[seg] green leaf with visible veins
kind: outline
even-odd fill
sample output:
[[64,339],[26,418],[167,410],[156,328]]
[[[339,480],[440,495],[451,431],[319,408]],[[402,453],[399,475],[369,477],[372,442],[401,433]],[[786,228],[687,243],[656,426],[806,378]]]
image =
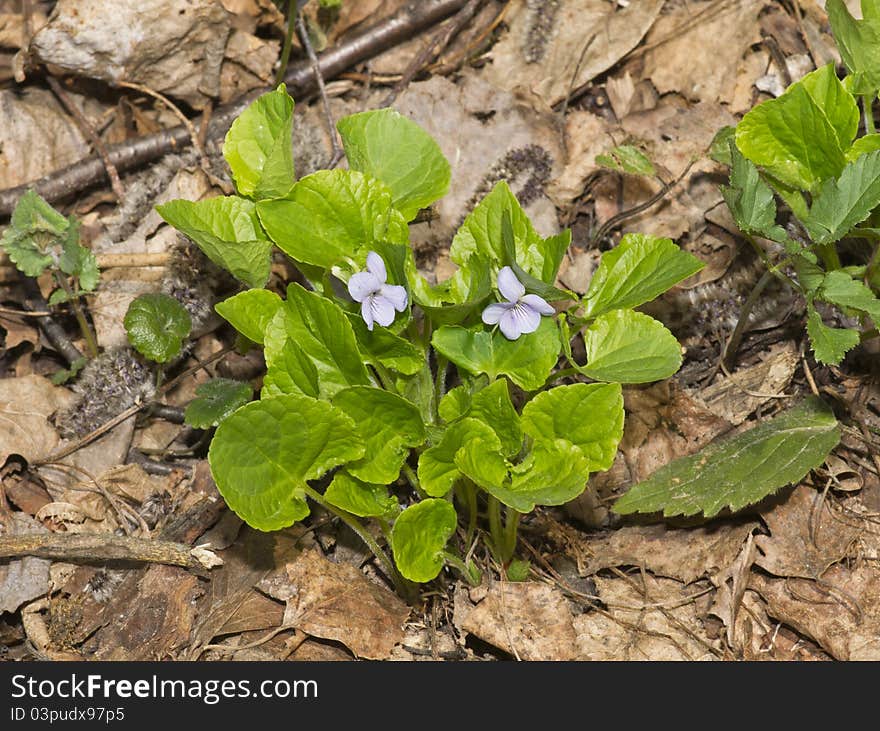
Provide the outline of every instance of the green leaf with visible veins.
[[413,375],[423,367],[427,356],[423,350],[397,335],[387,328],[379,327],[370,331],[359,314],[351,313],[346,313],[354,331],[358,345],[365,361],[373,365],[381,365],[405,375]]
[[468,261],[475,256],[488,260],[496,270],[508,263],[502,233],[502,223],[505,213],[510,216],[514,241],[515,259],[518,265],[530,275],[549,284],[553,281],[546,278],[552,269],[552,264],[545,269],[545,259],[555,260],[558,255],[559,241],[556,236],[545,240],[536,232],[527,215],[505,181],[501,181],[477,205],[465,219],[455,235],[450,250],[450,259],[463,268],[467,268]]
[[558,386],[538,394],[524,407],[522,415],[522,429],[537,441],[553,441],[562,438],[576,445],[588,459],[589,471],[607,470],[612,466],[623,433],[624,415],[622,389],[618,383],[608,384],[577,384]]
[[826,274],[823,282],[817,294],[818,299],[843,307],[859,310],[868,314],[876,325],[880,325],[880,301],[872,291],[860,281],[855,280],[844,271],[836,270]]
[[124,324],[130,344],[140,353],[148,359],[161,363],[168,362],[180,353],[183,339],[189,334],[192,326],[191,318],[188,312],[175,298],[159,293],[147,293],[139,296],[131,302],[124,318]]
[[350,115],[339,120],[337,125],[350,167],[384,182],[392,192],[394,205],[410,222],[419,211],[441,198],[448,192],[451,176],[451,168],[435,140],[418,124],[392,109],[380,109]]
[[841,56],[849,71],[854,75],[855,91],[860,94],[875,94],[880,87],[880,3],[876,0],[861,0],[862,20],[857,20],[852,16],[843,0],[827,0],[825,7],[835,40],[840,51]]
[[418,409],[408,401],[395,394],[378,388],[364,387],[353,387],[337,392],[332,400],[332,404],[351,417],[355,423],[359,442],[365,446],[365,454],[360,460],[346,464],[346,471],[364,482],[386,484],[394,482],[399,476],[401,468],[411,449],[424,443],[426,437],[423,423]]
[[456,463],[460,470],[482,488],[506,505],[522,513],[529,513],[538,505],[561,505],[575,498],[583,492],[589,479],[589,460],[578,447],[564,439],[536,441],[532,450],[521,463],[510,468],[508,479],[500,481],[502,474],[496,465],[497,460],[486,458],[484,443],[479,439],[471,443],[457,455]]
[[292,338],[286,338],[278,349],[275,345],[264,352],[267,368],[261,392],[261,398],[283,394],[298,394],[318,398],[322,395],[319,386],[319,377],[317,368],[312,360]]
[[292,135],[294,102],[287,92],[285,85],[281,84],[276,90],[264,94],[246,108],[233,122],[227,133],[223,146],[223,155],[229,165],[239,193],[257,199],[282,197],[289,192],[295,181],[295,172],[292,145]]
[[633,486],[614,506],[613,510],[620,514],[662,512],[666,516],[688,516],[701,513],[708,519],[726,508],[735,511],[757,502],[786,485],[799,482],[809,471],[821,465],[840,439],[840,428],[831,410],[821,400],[811,397],[795,407],[748,430],[733,437],[716,441],[696,454],[678,459],[656,471],[649,479]]
[[460,476],[460,472],[455,463],[456,454],[469,443],[478,440],[485,444],[487,452],[497,453],[500,459],[501,442],[493,429],[485,423],[476,419],[464,418],[448,427],[439,443],[424,451],[420,456],[418,466],[418,476],[421,487],[430,497],[442,497],[450,491]]
[[678,370],[682,362],[681,346],[669,330],[660,322],[643,313],[627,310],[615,310],[599,316],[583,333],[587,359],[587,366],[576,366],[580,372],[595,380],[624,383],[645,383],[669,378]]
[[268,324],[282,306],[283,302],[279,296],[273,292],[262,289],[251,289],[237,294],[215,305],[215,310],[239,332],[254,342],[262,345]]
[[859,109],[854,99],[837,78],[833,62],[816,70],[790,86],[780,97],[763,102],[746,114],[737,126],[735,139],[739,149],[747,158],[788,187],[814,192],[823,181],[840,174],[846,163],[846,153],[855,138],[859,122]]
[[503,455],[510,457],[517,455],[522,448],[523,440],[523,431],[520,423],[520,419],[511,401],[507,379],[501,378],[475,393],[471,399],[470,406],[465,415],[479,420],[490,426],[499,438]]
[[267,326],[265,337],[265,357],[269,365],[279,359],[286,342],[291,339],[316,366],[320,395],[324,398],[330,398],[341,389],[356,385],[370,385],[370,379],[358,348],[353,329],[344,312],[337,304],[296,284],[291,284],[287,290],[287,300]]
[[334,477],[324,494],[324,499],[331,504],[359,517],[390,517],[396,514],[399,509],[399,505],[396,499],[388,494],[388,489],[385,485],[371,484],[364,482],[353,477],[342,469]]
[[829,327],[824,324],[820,315],[810,305],[808,309],[807,322],[807,331],[813,351],[817,361],[830,365],[838,365],[843,359],[847,352],[860,343],[860,337],[858,331],[850,329],[841,329]]
[[253,201],[235,196],[222,196],[194,202],[178,199],[156,206],[156,210],[164,220],[193,240],[211,261],[228,271],[250,287],[261,288],[266,284],[270,271],[270,257],[272,245],[267,239],[257,218]]
[[730,185],[721,187],[721,192],[736,223],[743,233],[763,236],[777,241],[785,238],[785,230],[776,224],[777,209],[773,192],[761,178],[755,165],[742,155],[732,140],[729,141],[731,162]]
[[299,180],[284,198],[259,201],[256,206],[260,221],[271,239],[294,260],[328,269],[374,247],[374,242],[408,243],[408,227],[402,214],[394,208],[391,191],[380,181],[353,170],[321,170]]
[[310,514],[305,497],[307,481],[317,479],[333,468],[364,455],[364,446],[358,443],[355,425],[351,419],[330,403],[296,395],[283,395],[247,404],[232,414],[220,424],[210,445],[208,459],[217,487],[229,507],[252,527],[265,531],[277,530],[291,525]]
[[603,254],[583,300],[586,317],[595,317],[603,313],[617,309],[633,308],[650,301],[676,284],[702,269],[705,264],[691,254],[682,250],[669,239],[637,234],[626,234],[615,248]]
[[560,350],[560,342],[557,328],[553,318],[543,317],[539,328],[534,333],[523,335],[515,341],[507,340],[500,331],[488,332],[481,329],[475,331],[456,326],[444,326],[435,331],[431,341],[435,349],[457,365],[474,374],[485,373],[493,380],[500,375],[506,375],[517,385],[527,391],[537,390],[545,383],[557,361]]
[[0,243],[18,269],[27,276],[36,277],[55,262],[50,250],[60,247],[68,237],[68,231],[72,223],[55,209],[31,188],[21,196],[12,213],[9,227],[5,230]]
[[834,242],[844,237],[859,223],[865,220],[880,203],[880,149],[860,156],[853,162],[846,165],[839,177],[825,181],[815,196],[807,218],[802,222],[814,243],[823,244]]
[[215,378],[199,385],[196,390],[196,398],[192,400],[185,410],[184,420],[187,425],[200,429],[206,429],[216,426],[236,410],[249,402],[253,394],[253,390],[249,384],[225,378]]
[[391,535],[391,543],[395,562],[400,573],[408,580],[420,583],[430,581],[438,575],[444,564],[443,552],[448,541],[457,528],[457,516],[454,508],[448,501],[437,499],[426,499],[407,508],[399,515],[394,524]]

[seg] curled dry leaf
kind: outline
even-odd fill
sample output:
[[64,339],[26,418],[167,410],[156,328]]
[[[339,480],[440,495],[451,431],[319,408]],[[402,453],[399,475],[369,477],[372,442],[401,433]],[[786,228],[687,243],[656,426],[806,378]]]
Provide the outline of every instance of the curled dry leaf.
[[466,601],[462,595],[456,604],[456,620],[462,629],[521,660],[545,661],[578,659],[577,635],[572,620],[572,614],[569,602],[559,590],[547,584],[535,582],[502,583],[493,584],[485,598],[473,608],[460,603]]
[[855,521],[845,520],[833,513],[830,505],[819,493],[804,486],[799,486],[762,514],[771,535],[757,537],[756,544],[762,554],[756,560],[756,565],[776,576],[821,579],[830,566],[844,559],[860,532]]
[[774,578],[758,573],[753,573],[750,585],[766,600],[768,614],[814,640],[835,659],[845,661],[880,661],[880,574],[872,561],[853,568],[842,565],[832,566],[820,581]]
[[673,578],[687,584],[704,577],[711,578],[725,571],[735,560],[744,542],[759,525],[755,522],[720,523],[685,529],[671,529],[662,524],[643,526],[627,526],[614,531],[604,538],[585,540],[585,546],[593,556],[583,568],[586,573],[593,574],[602,569],[621,566],[641,567],[656,575]]
[[0,466],[12,454],[19,454],[30,463],[50,455],[60,439],[49,421],[51,415],[72,401],[72,394],[65,388],[53,385],[48,379],[35,375],[0,380]]
[[[0,188],[13,187],[36,179],[57,169],[73,163],[89,154],[89,146],[73,120],[50,91],[36,88],[29,88],[22,90],[0,90]],[[96,119],[105,108],[97,102],[69,92],[68,96],[84,113],[87,118]]]
[[491,51],[492,66],[486,71],[487,78],[499,88],[522,91],[535,96],[548,106],[553,106],[625,57],[638,44],[655,21],[665,0],[641,0],[625,8],[600,0],[547,0],[543,2],[516,1],[508,16],[510,29]]
[[410,615],[409,607],[390,591],[370,581],[361,571],[350,565],[332,563],[315,550],[308,550],[287,564],[281,572],[262,581],[258,587],[274,598],[285,601],[287,605],[283,621],[312,636],[338,641],[345,645],[358,657],[370,659],[384,659],[390,656],[393,647],[404,638],[404,624]]

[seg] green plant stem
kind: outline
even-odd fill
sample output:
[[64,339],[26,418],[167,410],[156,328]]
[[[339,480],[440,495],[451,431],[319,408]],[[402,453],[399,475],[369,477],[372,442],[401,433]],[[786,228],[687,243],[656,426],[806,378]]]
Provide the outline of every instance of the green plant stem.
[[506,559],[505,563],[510,561],[514,554],[516,549],[518,527],[520,522],[521,514],[508,506],[505,511],[506,520],[504,525],[505,551]]
[[863,109],[864,122],[866,134],[871,134],[875,133],[875,125],[873,116],[872,101],[872,95],[863,95],[861,98]]
[[445,562],[457,570],[471,586],[479,586],[479,581],[466,564],[463,559],[452,553],[445,550],[442,554]]
[[279,68],[274,81],[274,86],[278,86],[284,79],[288,65],[292,46],[292,38],[296,31],[296,20],[298,13],[297,4],[296,0],[288,0],[288,26],[282,50]]
[[728,340],[722,355],[722,362],[726,368],[730,368],[748,324],[751,312],[764,290],[770,282],[774,275],[773,270],[769,269],[764,272],[741,308],[740,315],[736,325]]
[[446,392],[446,381],[448,361],[445,357],[437,353],[437,371],[435,377],[435,405],[438,409],[440,401]]
[[829,243],[827,244],[817,245],[816,249],[825,266],[827,271],[834,271],[841,268],[841,264],[837,250],[834,243]]
[[420,499],[425,499],[429,497],[420,486],[420,482],[416,473],[409,464],[404,463],[403,468],[403,472],[407,480],[414,491],[418,495]]
[[514,555],[516,547],[517,532],[520,518],[520,513],[510,508],[506,508],[506,520],[502,522],[500,500],[490,495],[488,499],[488,514],[490,526],[490,532],[495,556],[498,561],[506,566]]
[[542,388],[542,390],[548,387],[553,383],[564,378],[580,374],[579,371],[576,367],[568,367],[559,370],[549,376]]
[[379,561],[401,595],[410,603],[414,601],[417,593],[413,584],[402,577],[385,551],[383,551],[371,534],[356,518],[347,512],[327,502],[322,495],[309,486],[305,486],[304,491],[305,495],[337,517],[357,534]]
[[476,486],[469,480],[464,480],[458,484],[459,497],[467,507],[468,513],[468,521],[465,542],[466,546],[471,546],[475,537],[478,517],[477,490]]
[[73,292],[65,276],[59,272],[55,272],[55,276],[56,280],[67,296],[70,302],[79,326],[85,340],[91,358],[95,358],[98,354],[98,345],[94,334],[86,319],[78,298]]

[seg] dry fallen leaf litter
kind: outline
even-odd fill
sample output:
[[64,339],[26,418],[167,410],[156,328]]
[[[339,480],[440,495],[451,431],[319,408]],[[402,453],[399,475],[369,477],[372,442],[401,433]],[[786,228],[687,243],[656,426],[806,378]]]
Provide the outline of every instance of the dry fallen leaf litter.
[[[482,587],[468,590],[455,574],[444,574],[439,595],[409,607],[371,569],[360,569],[330,523],[311,536],[286,532],[267,539],[226,516],[204,461],[193,457],[193,436],[166,422],[135,425],[135,415],[62,459],[51,458],[78,438],[66,432],[73,392],[46,379],[62,365],[32,320],[0,312],[0,539],[22,533],[126,534],[199,546],[210,537],[223,565],[202,574],[158,563],[115,568],[28,557],[0,561],[0,638],[5,656],[27,659],[30,645],[57,659],[483,659],[489,657],[537,660],[876,659],[880,541],[876,443],[875,380],[842,386],[840,396],[869,426],[814,477],[741,515],[695,525],[624,523],[608,509],[616,496],[660,467],[777,410],[791,395],[836,389],[848,374],[810,366],[785,322],[800,315],[797,303],[776,299],[754,317],[735,369],[725,374],[717,357],[757,276],[753,253],[739,238],[719,192],[723,169],[705,154],[718,129],[837,54],[820,3],[801,1],[797,10],[765,0],[607,2],[600,0],[518,0],[487,3],[464,30],[398,95],[394,107],[427,127],[453,165],[453,194],[437,204],[434,218],[414,227],[423,273],[440,281],[453,271],[447,247],[464,209],[497,179],[508,178],[543,235],[571,224],[576,242],[559,273],[562,285],[583,293],[600,253],[585,246],[601,224],[645,202],[687,170],[687,175],[649,208],[624,219],[614,233],[640,231],[669,236],[707,262],[704,271],[650,308],[688,348],[682,374],[664,384],[626,388],[627,431],[612,469],[591,478],[592,489],[564,510],[545,511],[523,535],[532,563],[528,582],[505,581],[486,564]],[[118,86],[126,81],[162,94],[189,114],[271,84],[285,29],[284,18],[267,0],[152,0],[113,6],[129,35],[108,32],[101,3],[62,0],[50,16],[35,3],[28,40],[17,8],[0,12],[0,57],[8,66],[0,93],[0,188],[13,187],[74,163],[91,151],[84,134],[31,69],[42,62],[50,73],[74,80],[65,91],[105,142],[118,142],[176,123],[176,113],[150,95]],[[185,151],[125,177],[126,202],[118,208],[98,191],[66,202],[89,212],[86,241],[109,265],[88,305],[102,348],[125,346],[121,320],[130,300],[174,276],[168,264],[182,251],[178,236],[152,209],[161,200],[215,196],[225,183],[215,143],[207,144],[207,161]],[[333,82],[331,107],[338,116],[377,105],[429,39],[426,34]],[[297,99],[298,174],[324,165],[332,152],[319,103]],[[321,31],[328,49],[402,6],[394,0],[344,3],[335,25]],[[636,146],[652,159],[660,180],[625,176],[600,168],[595,157],[622,143]],[[21,310],[19,283],[2,259],[0,308]],[[192,349],[202,359],[226,345],[209,316]],[[153,476],[128,463],[133,445],[152,471],[156,461],[168,468]],[[184,407],[203,373],[168,400]],[[167,463],[151,454],[157,447],[185,453]],[[209,369],[246,368],[248,364],[225,357]],[[231,283],[205,276],[214,293]],[[283,264],[275,263],[276,277],[290,277]],[[113,93],[93,94],[97,82]]]

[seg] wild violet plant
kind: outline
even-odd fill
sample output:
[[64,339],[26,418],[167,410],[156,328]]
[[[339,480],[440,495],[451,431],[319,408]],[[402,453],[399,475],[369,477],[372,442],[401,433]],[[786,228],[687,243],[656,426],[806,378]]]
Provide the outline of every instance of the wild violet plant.
[[[194,203],[178,199],[157,207],[160,214],[248,287],[215,307],[243,337],[263,348],[267,368],[259,400],[242,406],[220,421],[207,455],[217,486],[231,509],[257,530],[275,531],[305,519],[313,501],[339,517],[364,540],[403,595],[411,592],[414,582],[429,582],[448,564],[474,582],[479,573],[467,558],[486,523],[489,548],[500,563],[508,565],[514,553],[519,518],[539,505],[559,505],[580,495],[591,473],[611,467],[622,432],[624,416],[621,383],[649,382],[670,376],[681,366],[681,347],[664,325],[634,309],[700,269],[701,263],[668,240],[630,234],[603,257],[584,298],[553,286],[572,235],[540,237],[505,182],[499,183],[467,216],[451,243],[451,258],[459,267],[451,278],[434,286],[418,273],[409,243],[409,222],[448,191],[451,169],[435,141],[416,123],[389,109],[350,115],[337,123],[350,169],[322,170],[296,181],[291,140],[293,101],[282,86],[258,99],[232,124],[223,147],[239,194]],[[287,254],[303,277],[287,286],[285,299],[266,288],[273,245]],[[581,337],[588,361],[575,363],[570,342]],[[553,386],[555,381],[578,373],[594,381]],[[570,366],[555,372],[561,355]]]
[[[82,296],[94,290],[99,282],[100,274],[96,258],[89,248],[80,245],[79,223],[74,216],[65,217],[31,188],[20,198],[11,216],[10,224],[4,232],[0,244],[17,268],[26,276],[35,278],[49,271],[58,286],[49,296],[48,303],[50,308],[67,302],[71,305],[91,357],[97,356],[97,342],[80,303]],[[71,364],[71,369],[58,374],[63,378],[72,377],[85,363],[85,358]]]
[[[832,64],[817,69],[789,87],[780,97],[761,103],[744,116],[735,128],[725,128],[716,139],[717,157],[731,164],[730,183],[722,192],[738,226],[767,264],[768,272],[752,296],[756,300],[772,275],[784,280],[802,294],[807,304],[807,332],[817,361],[838,365],[848,351],[864,340],[876,337],[880,316],[880,245],[880,134],[875,132],[872,105],[880,89],[880,56],[877,52],[877,40],[880,36],[880,1],[862,0],[864,20],[854,20],[842,0],[828,0],[827,7],[833,31],[849,73],[841,82]],[[857,328],[839,328],[827,326],[816,303],[859,320]],[[777,198],[792,212],[787,226],[777,222]],[[757,242],[759,238],[775,242],[779,255]],[[859,99],[863,106],[863,126],[860,133]]]

